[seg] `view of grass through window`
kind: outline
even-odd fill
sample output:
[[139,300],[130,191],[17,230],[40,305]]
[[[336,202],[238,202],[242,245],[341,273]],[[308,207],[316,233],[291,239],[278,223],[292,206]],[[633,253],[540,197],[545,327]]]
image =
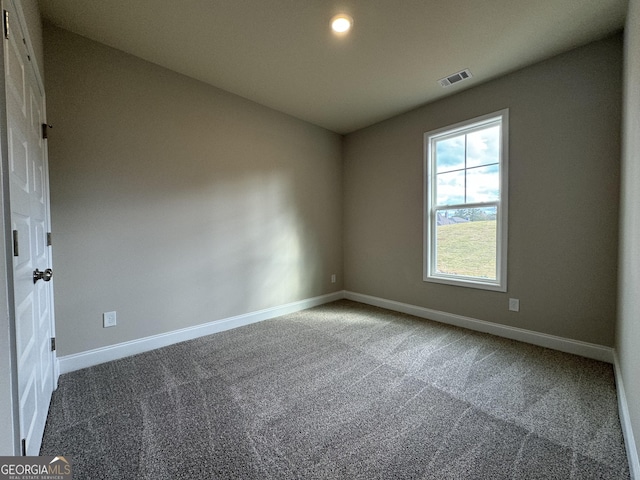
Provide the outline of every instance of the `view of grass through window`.
[[436,270],[438,274],[465,276],[490,279],[496,279],[497,274],[496,255],[496,238],[497,232],[496,207],[483,208],[448,210],[437,210],[436,241],[437,245]]

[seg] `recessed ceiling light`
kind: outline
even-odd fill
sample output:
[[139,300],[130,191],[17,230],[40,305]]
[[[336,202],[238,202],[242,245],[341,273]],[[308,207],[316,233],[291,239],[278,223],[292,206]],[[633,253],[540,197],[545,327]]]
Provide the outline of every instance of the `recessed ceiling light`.
[[343,34],[348,32],[352,27],[353,23],[353,19],[351,16],[344,14],[338,14],[331,19],[331,27],[334,32]]

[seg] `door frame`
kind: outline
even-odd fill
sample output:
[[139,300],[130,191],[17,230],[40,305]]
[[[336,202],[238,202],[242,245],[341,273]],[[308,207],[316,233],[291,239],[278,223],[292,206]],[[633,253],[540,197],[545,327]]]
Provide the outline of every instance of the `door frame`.
[[[11,222],[9,178],[8,128],[4,58],[4,48],[0,48],[0,53],[2,77],[0,84],[0,127],[1,183],[0,187],[2,208],[0,212],[2,223],[3,254],[0,260],[0,286],[2,287],[3,303],[8,306],[0,311],[0,327],[2,331],[0,335],[0,358],[1,364],[10,367],[0,369],[0,385],[6,388],[0,388],[0,421],[6,429],[0,429],[0,450],[3,455],[17,455],[19,451],[19,412],[16,358],[16,344],[14,290],[13,285],[13,252]],[[0,5],[3,11],[5,7],[6,0]]]
[[[0,259],[0,293],[3,297],[1,303],[7,306],[0,310],[0,456],[21,455],[20,436],[20,420],[18,388],[15,312],[13,272],[13,239],[11,217],[8,139],[8,128],[4,58],[4,48],[0,48],[0,70],[2,74],[0,85],[0,226],[0,238],[4,246]],[[14,0],[1,0],[0,10],[4,11],[10,4],[12,10],[16,15],[23,31],[29,53],[34,51],[21,2]],[[44,84],[41,72],[42,65],[38,65],[36,57],[32,54],[36,80],[44,93]],[[48,154],[45,140],[43,161],[47,168],[45,179],[46,196],[49,196]],[[55,390],[58,382],[59,372],[58,362],[54,351],[53,385]],[[55,315],[51,307],[52,320],[52,334],[55,335]],[[50,202],[47,217],[48,231],[51,231]],[[53,307],[53,293],[49,298]]]

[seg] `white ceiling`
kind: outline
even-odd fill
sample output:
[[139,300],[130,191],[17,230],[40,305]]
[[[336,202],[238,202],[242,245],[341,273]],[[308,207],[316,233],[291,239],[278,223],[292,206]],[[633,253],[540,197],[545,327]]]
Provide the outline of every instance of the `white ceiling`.
[[[338,133],[347,133],[524,66],[608,35],[623,28],[628,0],[40,0],[39,5],[44,18],[53,24]],[[343,11],[354,18],[354,30],[347,36],[339,37],[331,33],[328,23],[332,16]],[[436,80],[468,67],[474,75],[472,79],[443,90]]]

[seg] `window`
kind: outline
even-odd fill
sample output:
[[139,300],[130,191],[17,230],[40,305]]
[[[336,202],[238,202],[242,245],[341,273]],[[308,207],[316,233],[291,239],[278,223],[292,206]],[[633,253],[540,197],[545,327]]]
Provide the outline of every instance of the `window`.
[[508,109],[427,133],[424,137],[425,165],[425,249],[424,281],[506,292],[507,224],[507,203]]

